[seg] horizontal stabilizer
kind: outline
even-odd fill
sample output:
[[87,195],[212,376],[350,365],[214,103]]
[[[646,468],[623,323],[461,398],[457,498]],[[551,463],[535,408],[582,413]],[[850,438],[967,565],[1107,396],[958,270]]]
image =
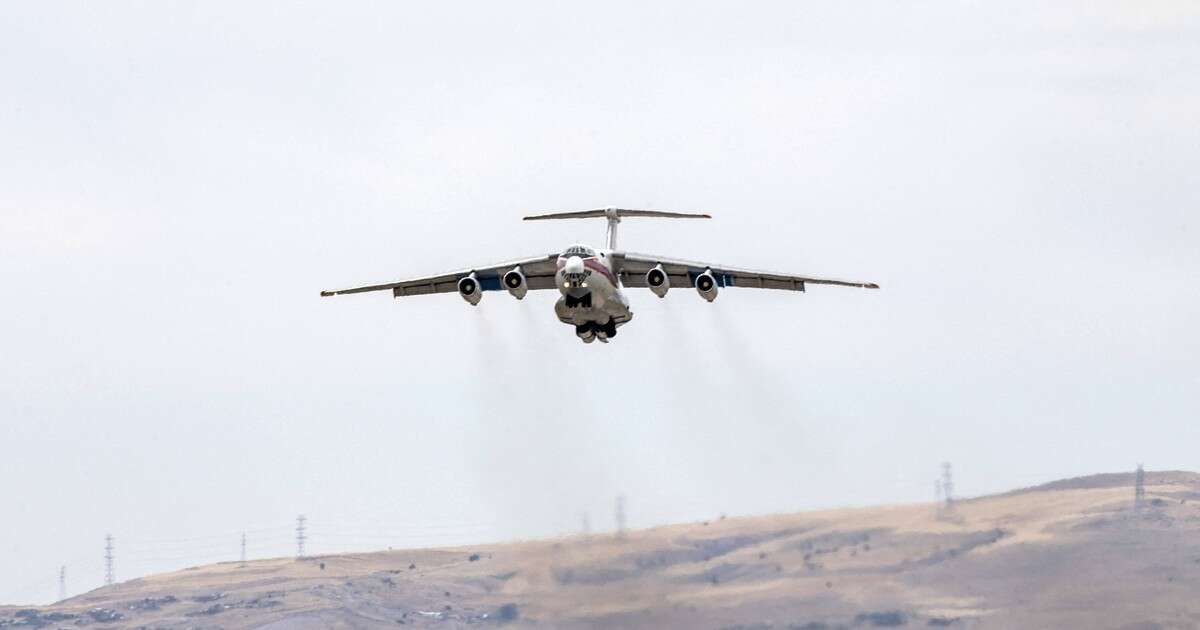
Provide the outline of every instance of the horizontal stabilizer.
[[711,215],[699,213],[684,213],[650,210],[625,209],[617,208],[604,208],[591,210],[559,212],[555,212],[529,216],[524,217],[524,220],[542,220],[588,218],[612,218],[635,217],[682,218],[698,218],[711,219]]

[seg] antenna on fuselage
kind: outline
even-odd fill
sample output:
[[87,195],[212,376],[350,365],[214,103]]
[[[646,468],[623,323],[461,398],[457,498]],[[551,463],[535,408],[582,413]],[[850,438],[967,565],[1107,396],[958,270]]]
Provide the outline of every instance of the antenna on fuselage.
[[692,218],[712,219],[711,215],[700,213],[684,213],[650,210],[645,210],[614,208],[609,208],[579,211],[554,212],[523,217],[525,221],[539,220],[589,218],[607,218],[606,245],[611,251],[617,249],[617,241],[618,225],[623,217]]

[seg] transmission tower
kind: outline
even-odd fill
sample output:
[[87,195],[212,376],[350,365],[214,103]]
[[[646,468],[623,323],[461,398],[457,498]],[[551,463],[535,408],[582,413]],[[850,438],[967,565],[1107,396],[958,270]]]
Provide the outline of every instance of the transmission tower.
[[305,554],[305,543],[307,539],[306,530],[306,517],[300,514],[297,518],[296,534],[297,546],[297,558],[302,559]]
[[945,461],[942,466],[941,488],[945,504],[947,511],[953,507],[954,497],[951,463]]
[[590,519],[586,511],[581,514],[581,532],[583,537],[586,538],[590,537],[591,531]]
[[240,560],[241,566],[245,567],[246,561],[246,535],[243,531],[241,537]]
[[937,510],[937,518],[942,519],[947,519],[952,518],[954,502],[952,471],[950,463],[944,462],[941,466],[941,474],[939,478],[935,479],[934,487],[935,491]]
[[1143,465],[1139,463],[1136,470],[1135,477],[1135,502],[1134,504],[1135,510],[1140,510],[1144,507],[1145,499],[1145,489],[1144,485],[1145,479],[1145,475]]
[[625,536],[626,528],[625,496],[621,495],[616,498],[615,514],[615,518],[617,530],[617,537],[622,538]]
[[115,580],[113,567],[114,555],[113,536],[109,533],[105,538],[105,585],[112,585]]
[[56,601],[62,601],[66,599],[66,565],[60,567],[59,577],[58,600]]

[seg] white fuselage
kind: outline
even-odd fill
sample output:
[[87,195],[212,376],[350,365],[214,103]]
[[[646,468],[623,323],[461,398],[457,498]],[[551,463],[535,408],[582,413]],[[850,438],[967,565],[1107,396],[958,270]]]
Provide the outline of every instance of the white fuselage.
[[561,295],[555,306],[556,315],[564,323],[575,326],[577,335],[588,343],[598,336],[602,341],[614,335],[616,327],[628,322],[632,317],[629,302],[622,289],[620,281],[613,267],[611,250],[594,250],[585,246],[573,246],[560,255],[557,261],[556,283]]

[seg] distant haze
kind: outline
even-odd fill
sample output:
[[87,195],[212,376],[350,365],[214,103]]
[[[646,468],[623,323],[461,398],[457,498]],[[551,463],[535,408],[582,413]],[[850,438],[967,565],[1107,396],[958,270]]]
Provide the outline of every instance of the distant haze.
[[[940,461],[953,461],[957,489],[973,495],[1087,472],[1200,467],[1200,328],[1200,5],[1191,2],[963,3],[611,3],[574,9],[543,3],[338,3],[9,3],[0,17],[0,412],[0,603],[51,601],[64,563],[72,595],[101,585],[104,534],[116,536],[118,579],[236,557],[242,530],[252,557],[292,554],[295,515],[309,516],[311,553],[524,538],[613,526],[613,498],[624,493],[630,526],[818,507],[931,500]],[[713,221],[626,220],[621,244],[635,251],[879,282],[881,291],[812,286],[807,294],[728,289],[711,306],[689,289],[631,292],[635,318],[609,346],[584,346],[552,314],[553,295],[488,293],[477,309],[451,294],[394,301],[384,294],[319,299],[317,291],[547,253],[578,240],[601,244],[602,221],[521,224],[522,213],[608,205],[713,213]]]

